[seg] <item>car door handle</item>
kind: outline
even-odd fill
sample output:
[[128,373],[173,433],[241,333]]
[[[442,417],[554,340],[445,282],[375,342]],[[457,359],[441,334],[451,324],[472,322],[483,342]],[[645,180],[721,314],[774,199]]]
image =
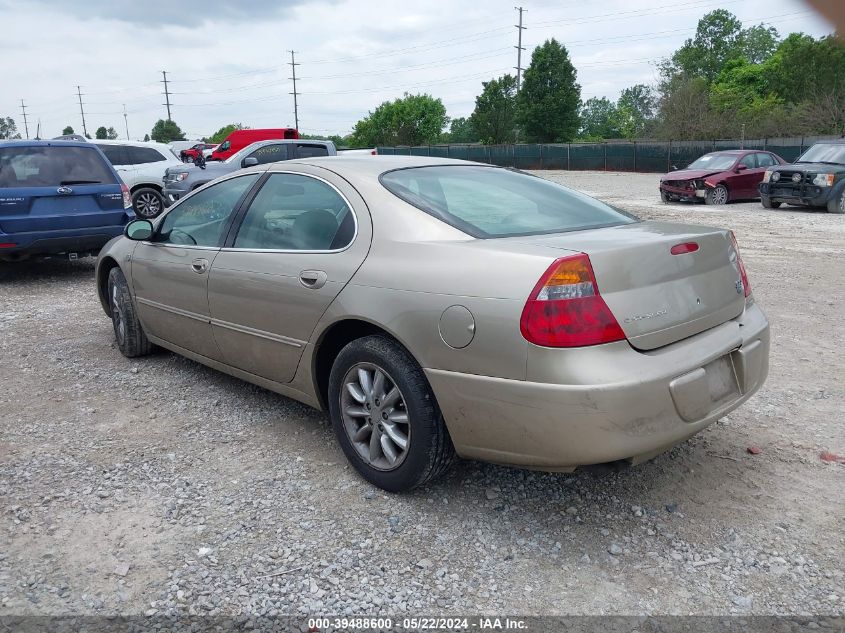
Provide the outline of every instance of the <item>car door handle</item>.
[[318,289],[324,286],[327,280],[327,273],[319,270],[305,270],[300,273],[299,279],[301,284],[305,287],[311,289]]
[[192,270],[197,274],[201,274],[205,273],[208,267],[209,263],[207,259],[199,258],[192,261],[191,266]]

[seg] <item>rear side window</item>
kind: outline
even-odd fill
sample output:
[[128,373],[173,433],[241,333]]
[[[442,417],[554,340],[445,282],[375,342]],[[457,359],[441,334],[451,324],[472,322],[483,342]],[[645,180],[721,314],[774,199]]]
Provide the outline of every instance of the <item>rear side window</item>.
[[126,146],[125,150],[128,156],[129,160],[127,164],[138,165],[165,161],[166,159],[163,155],[154,148],[146,147],[142,147]]
[[636,219],[599,201],[560,185],[541,178],[500,168],[453,165],[411,168],[388,172],[379,177],[384,187],[400,198],[454,227],[474,237],[489,238],[564,232],[633,223]]
[[93,147],[73,147],[37,146],[35,147],[12,147],[0,148],[0,187],[47,187],[77,184],[116,184],[117,180],[99,152]]
[[328,151],[325,145],[319,145],[297,144],[296,148],[297,158],[306,158],[322,156],[328,156]]
[[757,155],[758,167],[764,167],[773,166],[777,164],[773,156],[769,154],[763,153],[758,153]]
[[283,144],[273,144],[260,147],[248,156],[258,159],[258,164],[265,164],[273,162],[283,161],[287,159],[287,147]]
[[128,157],[125,152],[126,147],[122,145],[101,144],[97,144],[97,147],[101,150],[112,165],[124,165],[128,164]]

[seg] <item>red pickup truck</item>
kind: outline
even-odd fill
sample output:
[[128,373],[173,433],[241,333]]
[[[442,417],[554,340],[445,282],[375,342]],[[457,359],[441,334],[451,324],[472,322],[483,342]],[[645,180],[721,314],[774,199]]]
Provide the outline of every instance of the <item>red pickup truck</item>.
[[203,143],[198,143],[188,149],[180,151],[180,157],[183,162],[195,162],[199,155],[205,151],[209,150],[213,150],[219,146],[217,144]]

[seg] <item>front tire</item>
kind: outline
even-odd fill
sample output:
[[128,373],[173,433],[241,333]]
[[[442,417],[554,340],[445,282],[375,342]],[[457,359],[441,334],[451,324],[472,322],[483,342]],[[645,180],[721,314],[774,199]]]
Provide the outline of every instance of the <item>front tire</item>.
[[761,202],[763,207],[769,209],[776,209],[780,207],[782,203],[778,201],[772,201],[770,197],[761,196]]
[[726,186],[722,184],[720,184],[715,187],[708,189],[705,194],[705,203],[708,205],[722,205],[728,203],[728,190]]
[[845,214],[845,188],[840,193],[829,200],[827,204],[827,209],[829,213],[841,214]]
[[660,189],[660,193],[661,201],[664,203],[668,203],[672,200],[669,195],[665,191],[661,190]]
[[148,219],[152,219],[160,215],[164,208],[164,199],[161,193],[154,189],[149,187],[144,187],[135,191],[132,197],[133,209],[139,218]]
[[109,271],[107,289],[116,341],[119,349],[124,356],[131,358],[148,354],[152,351],[153,346],[144,333],[141,325],[124,275],[121,269],[116,266]]
[[386,336],[372,335],[351,342],[342,349],[335,360],[330,374],[328,394],[330,418],[337,438],[347,458],[363,477],[375,486],[391,492],[407,491],[435,479],[448,469],[454,459],[454,448],[435,398],[422,370],[405,349]]

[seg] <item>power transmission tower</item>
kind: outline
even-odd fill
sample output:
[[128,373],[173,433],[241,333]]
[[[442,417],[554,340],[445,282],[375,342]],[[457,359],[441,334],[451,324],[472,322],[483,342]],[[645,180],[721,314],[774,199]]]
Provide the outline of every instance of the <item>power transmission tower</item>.
[[519,12],[519,25],[514,25],[518,30],[518,44],[515,48],[517,49],[517,65],[515,68],[517,71],[517,91],[521,88],[521,74],[522,70],[521,63],[521,52],[526,49],[522,45],[522,32],[527,27],[523,27],[523,14],[524,10],[522,6],[513,8]]
[[81,92],[81,88],[78,84],[77,88],[79,103],[83,127],[83,133],[86,138],[88,137],[87,129],[86,125]]
[[124,105],[123,103],[123,114],[125,121],[126,137],[128,141],[130,139],[129,135],[128,124],[128,120],[125,103]]
[[298,118],[298,108],[296,84],[296,76],[295,69],[299,64],[295,62],[295,51],[290,50],[291,57],[291,61],[288,65],[292,67],[293,92],[288,94],[292,94],[294,98],[294,104],[295,126],[296,129],[299,130]]
[[164,92],[166,99],[166,104],[161,105],[166,105],[167,111],[167,120],[171,122],[171,106],[169,98],[168,81],[167,83],[166,71],[162,71],[163,76]]
[[24,122],[26,138],[29,139],[28,128],[27,118],[26,111],[26,107],[22,98],[21,101],[21,107],[23,120]]

